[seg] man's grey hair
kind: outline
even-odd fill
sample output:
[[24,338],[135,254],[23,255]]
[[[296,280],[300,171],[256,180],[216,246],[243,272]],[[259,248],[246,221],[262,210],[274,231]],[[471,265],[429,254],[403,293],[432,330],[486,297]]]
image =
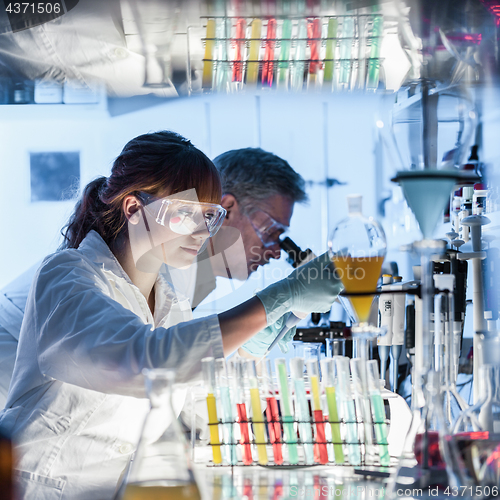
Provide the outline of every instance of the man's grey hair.
[[287,161],[271,153],[258,148],[244,148],[226,152],[216,157],[213,161],[221,175],[223,194],[232,194],[238,201],[243,211],[249,208],[253,203],[266,200],[275,195],[281,195],[287,197],[294,202],[306,202],[308,197],[305,191],[305,181],[298,173],[293,170]]

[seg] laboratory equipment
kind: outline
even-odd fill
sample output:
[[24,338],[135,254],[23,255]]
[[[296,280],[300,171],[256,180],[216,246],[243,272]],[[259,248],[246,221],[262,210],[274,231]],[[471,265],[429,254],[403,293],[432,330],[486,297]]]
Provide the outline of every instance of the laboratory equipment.
[[347,199],[348,205],[348,217],[339,222],[332,232],[328,243],[330,257],[335,266],[335,273],[344,286],[344,293],[348,298],[355,312],[359,324],[352,328],[353,336],[365,336],[371,339],[375,334],[373,329],[368,328],[368,321],[374,294],[386,251],[386,239],[382,227],[372,218],[367,218],[362,215],[362,195],[349,195]]
[[277,24],[275,19],[269,19],[267,25],[266,40],[265,47],[264,62],[262,72],[262,83],[263,87],[272,87],[273,82],[274,66],[274,54],[276,43],[276,28]]
[[354,18],[351,16],[344,16],[343,20],[340,41],[340,63],[339,86],[342,89],[348,89],[350,83],[352,59],[352,50],[354,35]]
[[310,50],[310,57],[307,84],[308,88],[314,88],[319,82],[319,71],[321,63],[320,60],[321,36],[321,24],[322,22],[320,18],[314,18],[311,23],[308,23],[308,38]]
[[273,381],[271,361],[267,359],[262,366],[262,379],[264,394],[266,398],[266,415],[268,430],[269,440],[272,445],[274,459],[274,463],[280,466],[283,462],[282,444],[281,423],[277,399]]
[[304,452],[306,464],[314,464],[314,459],[313,440],[310,415],[304,380],[304,358],[292,358],[290,361],[290,366],[291,378],[294,384],[295,400],[295,412],[298,423],[299,430]]
[[324,64],[323,82],[323,86],[327,85],[332,86],[334,81],[335,59],[335,55],[337,43],[337,36],[338,20],[332,17],[328,20],[327,35],[326,48]]
[[366,88],[370,90],[376,90],[379,84],[380,64],[380,54],[383,30],[383,17],[379,15],[374,17],[373,22],[372,38],[370,52],[370,56],[368,64],[368,72]]
[[298,462],[297,436],[294,429],[294,420],[287,373],[286,362],[285,358],[278,358],[275,362],[279,385],[280,405],[282,415],[285,440],[288,452],[288,459],[290,464],[297,464]]
[[246,367],[245,360],[241,359],[236,359],[232,361],[233,393],[234,400],[236,405],[237,419],[240,431],[240,442],[242,449],[242,460],[245,465],[250,465],[253,463],[251,442],[250,439],[249,420],[247,414],[247,410],[245,394],[245,387]]
[[324,359],[321,361],[322,383],[326,396],[328,412],[328,420],[331,427],[331,431],[334,455],[335,464],[343,464],[345,461],[342,443],[340,424],[340,414],[337,402],[336,389],[337,382],[336,379],[336,367],[333,359]]
[[214,52],[216,32],[216,21],[212,19],[207,20],[206,33],[205,52],[204,56],[202,80],[202,88],[211,90],[213,86],[214,64],[213,57],[214,59]]
[[245,44],[246,20],[241,18],[237,20],[235,36],[233,43],[235,47],[233,64],[232,81],[236,89],[241,88],[243,83],[243,74],[244,70],[243,63],[245,59]]
[[[396,498],[398,489],[403,488],[410,492],[410,498],[431,498],[434,492],[434,496],[445,496],[446,488],[466,488],[472,485],[469,476],[460,456],[456,442],[451,436],[444,417],[442,395],[440,389],[440,375],[432,369],[427,374],[426,389],[427,401],[421,419],[414,417],[405,443],[403,455],[399,462],[397,470],[391,477],[386,494],[387,498]],[[464,491],[465,498],[471,498],[472,494]]]
[[360,446],[358,438],[356,412],[352,394],[349,367],[349,358],[338,356],[333,358],[335,361],[337,371],[338,383],[336,387],[338,400],[341,404],[346,430],[347,454],[351,465],[361,465],[361,459]]
[[390,386],[392,392],[396,392],[398,388],[399,360],[405,340],[405,315],[406,293],[402,293],[403,291],[402,277],[398,276],[394,276],[391,288],[393,292],[393,313],[392,336],[392,343],[390,357],[391,357]]
[[235,414],[233,410],[232,400],[230,390],[226,363],[224,358],[216,358],[215,362],[216,384],[218,388],[219,392],[220,409],[224,439],[223,454],[224,461],[232,465],[236,465],[237,461],[236,444],[233,425],[235,421]]
[[279,56],[278,68],[277,83],[278,88],[288,89],[289,73],[289,68],[290,52],[292,40],[292,19],[285,19],[282,24],[281,29],[281,35],[280,39],[281,45]]
[[215,361],[213,357],[202,358],[202,369],[205,386],[207,393],[206,401],[209,421],[208,420],[210,435],[210,443],[212,448],[213,460],[214,464],[220,464],[222,461],[221,446],[218,427],[219,421],[217,413],[217,409],[215,391],[216,384],[215,377]]
[[317,359],[310,359],[306,361],[307,374],[310,388],[311,404],[313,415],[313,419],[316,430],[314,444],[314,459],[316,463],[324,464],[328,463],[327,441],[326,440],[324,418],[321,403],[321,397],[319,381],[319,363]]
[[394,314],[394,295],[390,293],[390,285],[392,282],[392,276],[383,274],[382,277],[381,293],[379,297],[379,304],[378,311],[379,317],[378,322],[378,326],[386,330],[385,334],[377,338],[377,342],[380,361],[380,378],[385,380],[386,376],[387,366],[392,343],[393,318]]
[[368,392],[367,369],[367,360],[358,358],[350,360],[353,390],[358,418],[359,435],[363,437],[359,440],[364,444],[364,463],[370,465],[374,463],[375,455],[375,451],[373,443],[373,431],[370,407],[370,400]]
[[255,437],[258,459],[258,463],[261,465],[266,465],[268,461],[266,446],[265,428],[263,415],[262,411],[259,386],[256,369],[256,365],[254,360],[247,360],[246,363],[247,373],[250,389],[250,395],[252,415],[252,426]]
[[378,377],[378,366],[376,360],[371,360],[366,363],[367,377],[367,390],[369,395],[377,445],[380,465],[385,466],[390,466],[390,458],[387,439],[387,428],[384,404],[380,391],[380,383]]
[[262,23],[261,19],[255,18],[251,24],[251,35],[249,41],[249,57],[247,65],[246,81],[247,85],[254,85],[257,83],[259,71],[259,54],[261,39]]
[[294,59],[291,71],[291,89],[295,91],[300,91],[303,87],[303,82],[305,65],[307,42],[307,19],[300,19],[298,23],[298,34],[296,44]]
[[154,369],[144,371],[147,392],[152,408],[146,417],[133,463],[128,476],[120,489],[123,493],[119,496],[124,500],[129,500],[155,498],[183,498],[202,499],[188,457],[188,446],[182,429],[176,417],[172,404],[172,391],[175,375],[174,371],[163,369]]

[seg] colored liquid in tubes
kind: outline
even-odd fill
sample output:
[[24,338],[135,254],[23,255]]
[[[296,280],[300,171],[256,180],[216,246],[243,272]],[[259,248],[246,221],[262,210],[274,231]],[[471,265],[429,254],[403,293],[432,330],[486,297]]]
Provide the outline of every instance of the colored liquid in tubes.
[[276,360],[276,367],[278,375],[278,379],[280,388],[281,407],[283,422],[283,426],[288,452],[290,464],[297,464],[298,460],[297,437],[295,432],[293,419],[292,408],[288,385],[288,378],[285,359],[280,358]]
[[213,53],[215,42],[215,20],[207,20],[207,26],[205,48],[204,60],[203,64],[202,85],[202,89],[211,89],[213,84]]
[[237,21],[236,30],[234,43],[235,47],[235,55],[233,64],[232,82],[243,83],[243,70],[244,48],[245,40],[246,22],[244,19],[240,19]]
[[310,392],[312,399],[312,404],[314,423],[316,431],[314,450],[314,458],[317,463],[325,464],[328,463],[328,451],[327,451],[323,412],[321,408],[321,403],[319,383],[319,368],[317,360],[307,360],[307,369],[310,386]]
[[336,38],[337,36],[337,29],[338,23],[336,18],[330,18],[328,22],[327,35],[325,58],[324,64],[323,83],[324,84],[333,82],[335,59],[335,53],[337,42]]
[[272,445],[275,464],[280,465],[283,463],[283,458],[281,438],[281,428],[278,404],[275,396],[274,383],[273,385],[271,364],[270,360],[266,360],[263,366],[263,380],[266,397],[266,415],[268,426],[269,439]]
[[247,373],[250,385],[250,396],[252,411],[253,432],[254,431],[257,450],[259,464],[264,465],[268,464],[268,458],[266,448],[265,426],[261,406],[260,394],[256,372],[256,365],[254,360],[249,360],[247,363]]
[[264,62],[262,74],[262,82],[263,86],[271,87],[273,82],[274,58],[274,51],[276,43],[276,19],[269,19],[267,26],[267,32],[265,49],[264,58]]
[[202,358],[202,369],[205,386],[207,390],[207,396],[206,401],[209,421],[210,443],[212,447],[213,461],[216,465],[222,463],[221,446],[219,435],[218,420],[215,394],[215,361],[213,357]]
[[249,426],[245,403],[237,403],[237,410],[238,422],[240,426],[240,431],[241,435],[240,442],[243,448],[243,463],[246,465],[251,465],[253,461],[251,451],[250,437],[249,430]]
[[245,400],[245,386],[246,364],[243,360],[237,359],[232,363],[233,369],[233,390],[237,411],[237,419],[240,429],[240,442],[242,449],[242,457],[244,465],[250,465],[253,463],[251,442],[250,439],[249,422]]

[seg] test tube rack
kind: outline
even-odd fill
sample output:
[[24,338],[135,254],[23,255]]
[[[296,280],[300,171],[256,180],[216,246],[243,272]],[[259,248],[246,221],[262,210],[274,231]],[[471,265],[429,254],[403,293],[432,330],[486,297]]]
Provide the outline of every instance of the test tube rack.
[[[202,92],[233,92],[248,89],[273,89],[293,91],[316,89],[330,92],[361,89],[375,91],[379,88],[379,77],[383,69],[383,59],[379,56],[384,30],[384,18],[378,13],[351,15],[317,16],[232,17],[228,16],[202,17],[204,57],[201,61],[189,55],[188,85],[191,93]],[[203,77],[192,79],[190,75],[203,73]],[[188,54],[195,54],[189,47],[190,37],[188,32]]]
[[[221,463],[216,464],[211,459],[208,465],[216,467],[247,466],[261,465],[258,458],[257,446],[265,445],[267,452],[268,460],[267,467],[283,468],[306,467],[321,464],[317,458],[317,445],[327,445],[329,461],[320,465],[362,468],[366,467],[379,469],[388,472],[388,467],[380,464],[379,455],[377,451],[368,458],[365,443],[362,435],[366,427],[358,414],[355,421],[350,421],[343,418],[332,422],[325,414],[323,421],[317,421],[311,413],[311,421],[305,421],[295,418],[285,423],[293,423],[296,440],[296,443],[287,443],[284,439],[283,417],[269,420],[264,411],[263,420],[259,420],[256,424],[264,424],[266,429],[266,441],[262,442],[255,439],[253,431],[254,420],[250,417],[223,422],[219,417],[218,422],[209,424],[209,428],[215,426],[219,429],[219,442],[215,444],[211,442],[203,443],[198,440],[191,440],[193,448],[192,452],[194,461],[201,461],[197,458],[196,447],[206,445],[213,447],[217,447],[222,451],[225,447],[229,452],[226,456],[236,451],[237,462],[232,464],[224,458]],[[286,451],[282,454],[284,459],[282,464],[276,464],[274,460],[273,444],[269,438],[269,426],[276,423],[280,425],[281,433],[278,443],[287,451],[287,446],[296,445],[298,450],[298,463],[290,463],[289,455]],[[377,441],[375,429],[377,425],[384,424],[390,427],[390,421],[386,419],[382,421],[371,420],[370,424],[372,431],[372,441],[376,451],[380,443]],[[313,441],[305,441],[300,437],[299,424],[311,425]],[[305,462],[304,445],[312,445],[315,449],[315,464]],[[350,462],[348,449],[350,445],[359,446],[360,461],[354,464]],[[358,439],[354,441],[348,441],[346,427],[349,423],[357,426]],[[317,423],[324,423],[326,430],[326,441],[318,441],[316,427]],[[244,463],[242,458],[244,446],[251,446],[252,463]],[[342,463],[335,461],[334,446],[341,445],[345,459]],[[332,438],[331,425],[340,425],[342,439],[338,441]],[[233,441],[229,442],[225,439],[223,426],[231,425]],[[240,425],[249,425],[249,440],[243,439],[240,430]],[[390,467],[397,465],[398,457],[390,455]],[[197,434],[194,426],[191,430],[193,436]],[[200,404],[201,399],[197,399]],[[233,450],[229,451],[232,446]]]

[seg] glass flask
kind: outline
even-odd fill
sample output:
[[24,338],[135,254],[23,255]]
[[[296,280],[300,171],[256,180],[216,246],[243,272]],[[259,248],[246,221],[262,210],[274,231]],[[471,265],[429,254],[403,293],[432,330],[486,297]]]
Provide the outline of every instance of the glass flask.
[[386,252],[386,240],[384,232],[380,224],[372,218],[365,218],[362,213],[362,195],[349,195],[347,199],[348,205],[348,217],[339,222],[332,232],[329,241],[329,250],[331,259],[335,266],[338,278],[342,281],[345,291],[354,310],[356,321],[362,325],[367,325],[373,298],[373,293],[366,293],[375,291],[380,274],[382,265]]
[[189,459],[188,443],[177,419],[172,404],[172,391],[175,375],[174,371],[163,369],[145,370],[146,388],[151,405],[151,409],[146,418],[135,456],[121,499],[128,500],[166,499],[170,500],[181,499],[200,500],[201,496],[192,471]]
[[[397,492],[403,489],[407,498],[447,498],[446,491],[452,491],[457,488],[462,491],[466,498],[471,498],[469,493],[472,482],[458,451],[457,444],[449,432],[446,422],[443,409],[444,405],[443,396],[440,390],[440,376],[438,372],[432,370],[427,373],[425,386],[426,394],[426,405],[413,411],[411,426],[405,441],[404,449],[397,468],[389,481],[387,498],[398,498]],[[467,487],[466,492],[460,487]]]

